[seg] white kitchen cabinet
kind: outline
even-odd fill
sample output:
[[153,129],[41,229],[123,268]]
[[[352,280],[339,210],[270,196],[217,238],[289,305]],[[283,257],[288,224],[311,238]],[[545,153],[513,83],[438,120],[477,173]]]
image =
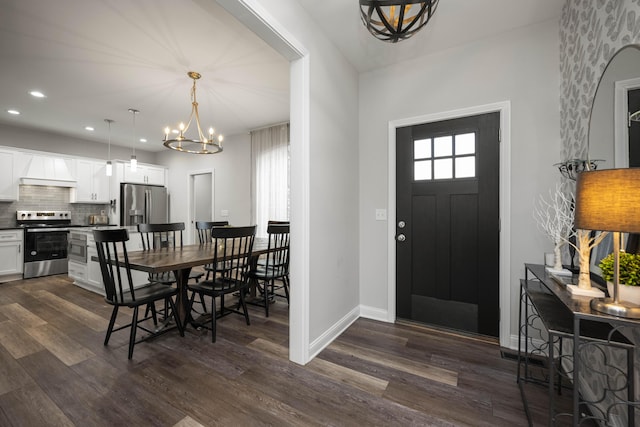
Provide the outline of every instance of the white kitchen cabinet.
[[[104,296],[105,294],[102,278],[102,274],[99,261],[97,261],[97,251],[92,229],[89,228],[84,231],[87,235],[87,259],[86,264],[76,265],[77,261],[69,261],[69,275],[74,279],[74,283],[78,286]],[[134,284],[134,288],[137,288],[148,283],[148,277],[147,273],[141,271],[131,270],[132,279]],[[142,242],[139,233],[130,233],[130,241],[127,242],[127,250],[131,252],[142,249]],[[126,273],[124,269],[121,270],[122,277],[126,277]],[[79,232],[75,229],[74,232]]]
[[106,163],[89,160],[76,160],[76,172],[77,186],[75,190],[76,194],[74,202],[78,203],[95,203],[104,204],[109,203],[109,179],[106,175]]
[[0,174],[0,200],[5,201],[13,201],[17,200],[18,192],[18,183],[15,171],[15,153],[10,151],[0,150]]
[[0,277],[1,281],[5,281],[22,279],[23,267],[23,229],[15,229],[13,230],[6,230],[0,231]]
[[136,171],[132,173],[129,162],[124,164],[124,177],[123,182],[157,185],[165,185],[165,169],[161,167],[150,165],[138,165]]

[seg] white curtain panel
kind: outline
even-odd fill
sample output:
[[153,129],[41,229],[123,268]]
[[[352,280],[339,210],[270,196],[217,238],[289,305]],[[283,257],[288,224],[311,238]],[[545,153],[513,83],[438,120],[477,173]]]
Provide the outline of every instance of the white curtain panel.
[[289,220],[289,124],[283,124],[251,132],[252,182],[252,222],[257,225],[256,236],[266,237],[267,221],[272,220]]

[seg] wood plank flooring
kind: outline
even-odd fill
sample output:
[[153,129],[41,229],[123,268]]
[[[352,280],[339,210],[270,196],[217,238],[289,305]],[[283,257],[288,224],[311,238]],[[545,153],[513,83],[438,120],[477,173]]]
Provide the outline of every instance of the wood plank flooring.
[[[288,361],[288,309],[283,299],[272,305],[267,319],[261,307],[250,306],[251,326],[247,326],[241,316],[231,315],[219,320],[217,342],[213,345],[208,331],[189,329],[183,339],[175,331],[136,345],[132,362],[127,360],[128,330],[114,333],[108,346],[102,346],[111,308],[100,296],[74,286],[66,276],[62,275],[0,284],[0,426],[235,426],[271,425],[276,426],[523,426],[527,423],[515,378],[516,362],[502,358],[497,344],[422,327],[360,319],[306,367]],[[536,426],[546,424],[546,389],[533,387],[528,395]],[[132,315],[124,310],[120,324]]]

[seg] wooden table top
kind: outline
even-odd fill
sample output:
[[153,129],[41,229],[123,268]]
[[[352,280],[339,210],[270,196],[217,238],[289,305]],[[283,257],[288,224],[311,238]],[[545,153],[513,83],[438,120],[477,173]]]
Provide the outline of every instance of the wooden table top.
[[[193,244],[175,248],[163,248],[154,250],[138,251],[132,251],[128,253],[130,268],[151,273],[156,273],[184,269],[204,265],[213,261],[215,247],[211,244]],[[257,257],[267,252],[268,242],[268,238],[255,238],[252,253],[252,257]]]

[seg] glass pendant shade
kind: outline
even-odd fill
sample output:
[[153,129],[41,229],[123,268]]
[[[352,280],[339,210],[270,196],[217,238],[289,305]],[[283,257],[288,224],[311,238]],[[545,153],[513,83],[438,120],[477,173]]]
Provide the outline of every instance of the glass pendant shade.
[[128,111],[132,113],[133,121],[133,137],[132,154],[130,160],[130,170],[135,173],[137,170],[137,159],[135,154],[136,134],[136,119],[135,121],[136,115],[141,111],[134,109],[130,108]]

